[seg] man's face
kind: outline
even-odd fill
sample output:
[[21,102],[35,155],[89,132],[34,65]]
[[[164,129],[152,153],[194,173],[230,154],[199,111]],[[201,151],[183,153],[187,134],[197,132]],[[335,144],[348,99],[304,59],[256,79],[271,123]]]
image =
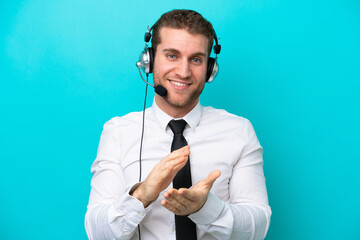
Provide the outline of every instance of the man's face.
[[197,34],[190,34],[186,29],[178,29],[163,27],[160,31],[160,35],[161,43],[157,46],[154,63],[154,81],[155,85],[161,85],[165,87],[168,92],[166,97],[155,96],[155,100],[159,107],[170,115],[175,115],[172,113],[178,113],[177,115],[184,115],[190,111],[197,103],[200,95],[204,87],[205,81],[208,57],[208,40],[205,35]]

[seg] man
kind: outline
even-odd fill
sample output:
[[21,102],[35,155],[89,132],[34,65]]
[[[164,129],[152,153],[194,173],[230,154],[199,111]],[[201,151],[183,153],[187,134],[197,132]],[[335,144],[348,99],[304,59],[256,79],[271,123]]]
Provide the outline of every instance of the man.
[[[153,68],[154,85],[161,85],[167,89],[167,96],[155,95],[153,106],[146,110],[143,144],[141,161],[139,161],[139,151],[141,139],[142,113],[138,112],[115,118],[106,123],[100,141],[97,157],[92,166],[91,194],[85,220],[86,231],[90,239],[264,239],[269,226],[271,213],[268,201],[263,171],[262,148],[249,121],[245,119],[214,108],[201,106],[198,101],[207,77],[208,61],[213,43],[214,32],[211,24],[198,13],[190,10],[174,10],[164,14],[153,27],[152,47],[155,54]],[[170,147],[176,138],[171,123],[173,119],[184,119],[186,126],[180,137],[184,137],[188,144],[170,153]],[[193,187],[173,188],[176,178],[188,166]],[[186,221],[192,226],[183,228],[181,221]],[[192,237],[182,237],[181,234],[187,234]]]

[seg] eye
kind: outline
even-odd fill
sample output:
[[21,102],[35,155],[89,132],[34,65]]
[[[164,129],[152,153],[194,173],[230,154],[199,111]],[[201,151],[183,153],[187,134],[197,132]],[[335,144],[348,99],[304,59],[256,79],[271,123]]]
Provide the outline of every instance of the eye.
[[173,54],[167,54],[167,58],[171,60],[177,59],[175,58],[177,57]]
[[202,63],[202,59],[198,58],[193,58],[192,61],[196,64],[201,64]]

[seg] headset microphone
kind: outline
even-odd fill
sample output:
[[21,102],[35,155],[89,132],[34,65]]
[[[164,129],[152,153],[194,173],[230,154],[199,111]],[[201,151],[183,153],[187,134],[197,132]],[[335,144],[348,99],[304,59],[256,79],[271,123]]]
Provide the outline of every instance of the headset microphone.
[[161,85],[157,85],[155,88],[155,92],[159,95],[163,97],[165,97],[167,94],[167,89]]
[[[164,97],[167,95],[167,89],[161,85],[154,86],[144,79],[141,73],[141,63],[139,62],[137,62],[136,65],[139,71],[141,77],[144,82],[154,88],[156,93],[161,96]],[[148,74],[147,75],[148,77]]]

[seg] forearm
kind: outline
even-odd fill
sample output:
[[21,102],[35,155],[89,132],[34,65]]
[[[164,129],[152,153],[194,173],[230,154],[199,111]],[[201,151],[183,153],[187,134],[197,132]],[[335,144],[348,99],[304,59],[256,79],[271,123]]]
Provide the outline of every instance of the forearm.
[[269,206],[260,204],[250,203],[242,203],[232,204],[223,202],[214,195],[210,193],[207,201],[201,210],[188,216],[197,224],[198,228],[208,233],[217,239],[251,240],[256,239],[264,239],[266,235],[270,222],[271,211]]
[[115,202],[111,204],[98,204],[88,207],[85,219],[85,226],[87,234],[89,239],[130,239],[136,230],[137,226],[138,226],[145,215],[145,210],[143,207],[142,203],[137,200],[126,193],[122,198]]

